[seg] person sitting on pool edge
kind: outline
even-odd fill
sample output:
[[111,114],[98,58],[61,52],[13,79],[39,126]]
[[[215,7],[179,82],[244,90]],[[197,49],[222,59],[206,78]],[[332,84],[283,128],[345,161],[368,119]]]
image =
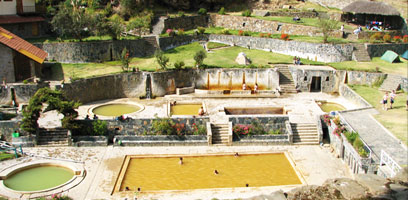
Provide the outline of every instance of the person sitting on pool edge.
[[198,112],[199,117],[200,116],[202,116],[206,113],[205,112],[202,106],[201,107]]
[[183,158],[181,156],[179,159],[179,164],[182,165],[183,163]]

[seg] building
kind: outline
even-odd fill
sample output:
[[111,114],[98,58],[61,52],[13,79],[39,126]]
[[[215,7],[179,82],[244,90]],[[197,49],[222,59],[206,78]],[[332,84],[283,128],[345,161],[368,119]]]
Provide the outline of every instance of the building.
[[43,6],[36,5],[35,0],[0,0],[0,26],[23,38],[31,38],[40,37],[46,34],[46,24],[44,23],[45,19],[39,15],[46,12]]
[[35,46],[12,33],[8,31],[0,26],[0,80],[7,82],[16,82],[21,81],[32,78],[32,79],[40,75],[41,75],[42,65],[44,61],[48,54],[44,51]]

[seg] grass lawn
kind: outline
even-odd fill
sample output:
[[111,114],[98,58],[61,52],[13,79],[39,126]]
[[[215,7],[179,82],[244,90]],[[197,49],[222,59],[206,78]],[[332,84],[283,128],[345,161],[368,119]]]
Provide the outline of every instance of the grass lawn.
[[97,63],[89,63],[69,64],[66,63],[60,65],[62,65],[62,72],[64,76],[64,80],[68,80],[70,78],[75,79],[79,78],[83,78],[97,76],[109,74],[113,74],[122,72],[122,70],[121,65],[119,61],[111,61],[113,62]]
[[209,49],[213,49],[218,48],[231,46],[230,45],[214,42],[208,42],[207,47]]
[[0,161],[11,159],[15,158],[15,156],[16,155],[7,153],[3,152],[0,152]]
[[[79,39],[73,38],[66,38],[50,37],[47,37],[43,38],[38,38],[26,39],[28,42],[33,43],[44,43],[63,42],[79,42]],[[82,42],[102,41],[112,40],[112,37],[110,36],[104,35],[106,36],[94,36],[84,37],[82,40]],[[141,37],[131,36],[125,36],[127,37],[122,37],[118,40],[133,40],[138,39]]]
[[402,75],[406,77],[407,75],[408,65],[408,61],[401,58],[401,62],[397,63],[390,63],[380,59],[380,57],[374,57],[371,62],[365,62],[347,61],[335,63],[329,63],[329,65],[337,69],[342,70],[368,71],[374,72],[378,70],[383,73],[386,73]]
[[408,125],[407,115],[408,111],[405,110],[405,105],[407,98],[407,93],[399,91],[393,105],[393,109],[390,109],[386,111],[382,109],[382,105],[379,103],[382,98],[384,94],[383,92],[378,90],[378,88],[361,85],[350,85],[350,87],[377,109],[381,113],[374,116],[379,122],[391,132],[406,145],[408,145],[408,132],[407,123]]
[[[255,18],[264,20],[275,21],[284,23],[301,25],[308,26],[319,27],[318,23],[320,19],[316,18],[300,18],[302,19],[298,22],[293,21],[293,17],[287,16],[268,16],[264,17],[256,16],[252,16]],[[346,29],[352,30],[353,28],[352,26],[345,24],[341,22],[338,22],[337,27],[338,25],[337,29],[340,29],[341,25],[344,24]],[[336,22],[332,20],[331,20],[334,24]]]

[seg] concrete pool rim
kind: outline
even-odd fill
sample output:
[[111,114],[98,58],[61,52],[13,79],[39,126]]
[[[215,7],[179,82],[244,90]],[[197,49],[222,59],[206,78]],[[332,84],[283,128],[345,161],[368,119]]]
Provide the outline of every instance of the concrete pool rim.
[[[178,157],[186,157],[209,156],[234,156],[235,152],[224,152],[220,153],[216,153],[194,154],[155,154],[133,155],[125,155],[123,158],[122,164],[117,174],[116,179],[111,192],[111,196],[115,194],[122,193],[135,192],[133,191],[120,191],[121,186],[130,161],[133,158],[155,158]],[[279,151],[277,152],[237,152],[241,155],[251,155],[274,154],[284,154],[286,158],[292,167],[301,184],[281,185],[267,186],[253,187],[249,188],[270,188],[291,187],[295,187],[307,184],[306,180],[300,169],[296,165],[292,157],[288,151]],[[234,187],[230,188],[202,188],[198,189],[176,190],[161,190],[145,191],[149,193],[174,192],[199,191],[206,191],[229,190],[233,190],[236,188],[243,188],[241,187]]]
[[[91,119],[94,114],[93,110],[99,107],[110,105],[115,105],[119,104],[128,105],[138,106],[140,109],[134,112],[125,114],[126,115],[133,115],[143,111],[145,108],[145,106],[141,104],[134,102],[125,102],[115,101],[116,100],[102,103],[95,104],[93,105],[89,108],[87,113],[91,116],[90,117]],[[112,116],[98,115],[99,118],[106,119],[115,118]]]
[[[81,163],[77,163],[65,161],[55,160],[39,160],[37,161],[32,161],[25,163],[17,164],[10,167],[0,172],[0,191],[6,191],[9,195],[16,196],[14,195],[31,194],[48,195],[68,190],[76,186],[83,181],[86,175],[86,171],[84,167]],[[57,186],[41,190],[33,191],[24,191],[14,190],[8,187],[4,184],[4,180],[11,176],[24,170],[38,167],[42,166],[52,166],[59,167],[71,170],[73,174],[72,178],[66,182]]]

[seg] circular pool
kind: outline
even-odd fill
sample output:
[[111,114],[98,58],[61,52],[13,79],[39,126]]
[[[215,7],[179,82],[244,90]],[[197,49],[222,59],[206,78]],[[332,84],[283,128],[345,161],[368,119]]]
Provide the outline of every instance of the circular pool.
[[327,113],[333,111],[342,111],[347,109],[343,106],[339,104],[331,102],[321,102],[321,104],[319,104],[319,105],[322,110],[322,111]]
[[112,117],[120,116],[126,114],[133,113],[139,111],[141,111],[143,107],[139,105],[133,104],[115,103],[111,103],[113,104],[106,104],[98,106],[92,109],[92,113],[97,115],[106,116],[114,116]]
[[74,177],[74,172],[70,169],[65,167],[48,165],[43,166],[39,165],[35,165],[28,168],[15,171],[12,175],[8,177],[4,180],[4,184],[6,187],[16,191],[37,191],[44,190],[56,187],[66,183]]

